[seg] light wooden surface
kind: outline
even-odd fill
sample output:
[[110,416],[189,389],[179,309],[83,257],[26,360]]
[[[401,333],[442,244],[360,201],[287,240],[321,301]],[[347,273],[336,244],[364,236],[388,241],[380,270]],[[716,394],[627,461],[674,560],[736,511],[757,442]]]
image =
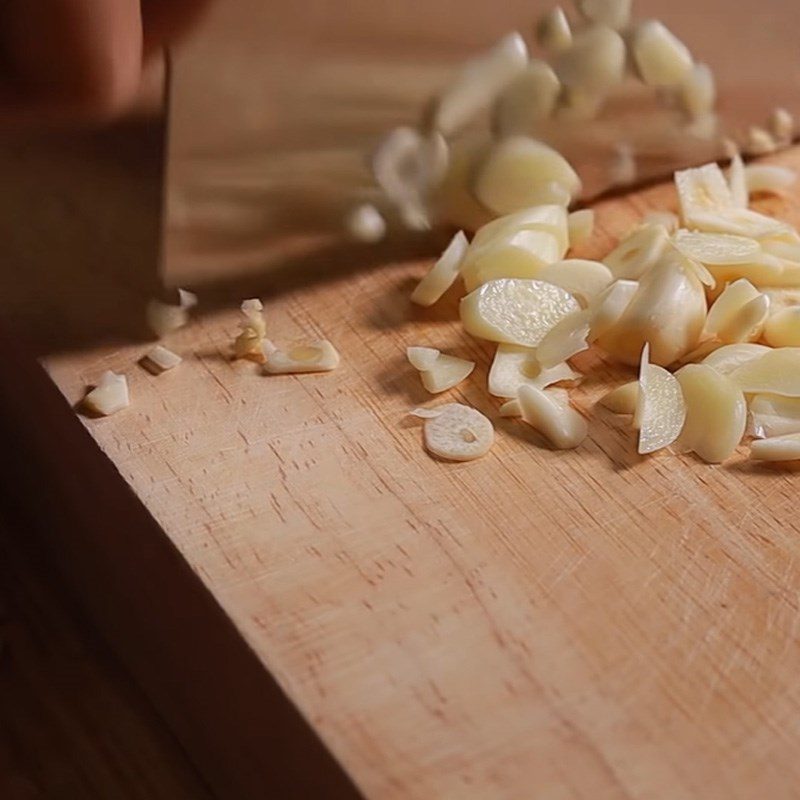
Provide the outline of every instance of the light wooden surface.
[[[590,439],[574,453],[551,453],[521,423],[497,419],[497,403],[484,392],[491,347],[463,336],[456,318],[456,294],[429,312],[411,308],[407,293],[430,261],[411,259],[353,275],[333,275],[306,285],[273,276],[240,288],[265,297],[270,336],[278,341],[324,334],[343,354],[340,370],[321,376],[265,377],[249,362],[230,363],[226,354],[238,322],[235,306],[219,307],[234,289],[209,283],[197,320],[167,342],[186,359],[173,373],[154,378],[135,365],[145,346],[97,347],[47,358],[47,369],[71,404],[108,367],[128,374],[132,408],[111,418],[82,422],[249,644],[369,799],[392,800],[538,798],[751,800],[795,798],[799,771],[797,606],[800,577],[795,473],[752,466],[741,455],[718,469],[666,452],[640,460],[627,422],[593,406],[610,381],[630,378],[589,354],[576,362],[593,371],[574,398],[591,422]],[[479,361],[471,380],[442,398],[474,404],[496,422],[499,440],[490,455],[475,464],[455,465],[433,461],[422,450],[420,428],[405,416],[408,409],[428,400],[403,355],[410,344],[430,344]],[[674,208],[672,188],[658,187],[598,205],[598,232],[583,254],[599,256],[649,208]],[[766,205],[778,215],[800,224],[800,196]],[[797,149],[774,160],[800,167]]]

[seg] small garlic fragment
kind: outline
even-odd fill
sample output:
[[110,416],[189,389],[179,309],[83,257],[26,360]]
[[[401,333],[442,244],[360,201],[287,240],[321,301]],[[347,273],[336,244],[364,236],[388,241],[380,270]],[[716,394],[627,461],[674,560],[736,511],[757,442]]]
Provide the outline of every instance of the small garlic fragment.
[[616,30],[621,30],[627,27],[630,22],[632,0],[578,0],[578,8],[582,15],[589,21],[610,27]]
[[550,117],[555,109],[561,87],[559,80],[552,68],[541,60],[532,60],[524,72],[520,73],[497,100],[493,112],[493,129],[496,135],[503,136],[532,133],[539,122]]
[[568,216],[568,224],[569,246],[573,248],[585,242],[591,237],[594,230],[595,220],[595,212],[591,209],[582,209],[570,213]]
[[568,226],[568,215],[564,206],[556,204],[546,204],[524,209],[521,211],[499,217],[484,225],[476,231],[471,247],[475,250],[495,240],[503,240],[523,230],[545,231],[555,237],[559,252],[558,259],[563,258],[570,245]]
[[750,459],[774,462],[792,461],[800,458],[800,434],[790,434],[755,441],[751,442]]
[[731,379],[747,394],[767,393],[790,397],[800,397],[800,348],[786,347],[767,351],[759,358],[748,361],[730,374]]
[[564,10],[560,7],[556,7],[541,17],[536,27],[536,38],[540,46],[549,54],[554,55],[569,48],[572,43],[572,32]]
[[460,315],[466,331],[474,336],[492,341],[536,347],[551,328],[567,315],[581,309],[576,300],[565,290],[548,283],[535,280],[513,279],[501,279],[487,282],[461,300]]
[[[489,419],[475,409],[461,404],[454,403],[423,411],[425,420],[424,431],[425,448],[433,455],[446,460],[462,462],[477,459],[488,453],[494,442],[494,429]],[[435,411],[437,416],[430,416]],[[423,416],[417,412],[416,416]]]
[[240,332],[233,344],[234,358],[249,358],[263,364],[264,354],[262,346],[266,333],[266,323],[263,316],[263,305],[257,297],[243,301],[240,308],[245,319],[240,325]]
[[703,229],[695,221],[698,215],[707,212],[719,212],[734,208],[734,204],[730,189],[718,164],[712,163],[701,167],[678,171],[675,175],[675,182],[678,194],[681,217],[686,227]]
[[589,348],[588,338],[592,316],[592,311],[584,310],[572,314],[564,318],[547,332],[537,348],[536,353],[536,358],[544,369],[551,369]]
[[346,221],[346,228],[350,236],[357,241],[368,243],[377,242],[384,238],[386,231],[386,223],[383,217],[375,206],[367,203],[355,207],[348,215]]
[[748,129],[747,138],[744,148],[747,154],[753,156],[760,156],[769,154],[775,152],[778,146],[772,135],[766,130],[757,126],[753,126]]
[[744,169],[746,189],[749,195],[760,193],[784,194],[797,182],[797,173],[792,169],[776,165],[760,164],[749,164]]
[[786,108],[778,107],[771,114],[769,120],[769,130],[779,144],[783,145],[787,145],[791,143],[794,137],[794,131],[795,123],[793,115]]
[[558,189],[566,190],[567,203],[580,192],[581,182],[574,170],[563,156],[548,145],[525,136],[511,136],[496,143],[478,169],[474,187],[475,196],[483,205],[498,214],[508,214],[536,205],[560,202],[564,195]]
[[555,57],[553,64],[556,73],[561,81],[566,87],[579,89],[594,95],[601,94],[622,82],[624,75],[626,55],[624,42],[620,34],[608,27],[601,25],[596,25],[584,29],[574,35],[572,45]]
[[157,345],[141,358],[140,362],[143,367],[154,375],[159,375],[173,368],[181,363],[182,359],[179,355],[160,345]]
[[634,416],[634,422],[640,429],[638,450],[639,454],[649,454],[672,444],[680,435],[686,416],[686,408],[680,385],[673,375],[661,367],[649,363],[649,345],[645,344],[642,352],[639,379],[639,388]]
[[710,366],[702,364],[690,364],[677,371],[674,376],[680,386],[686,406],[686,417],[679,441],[679,446],[696,453],[700,458],[709,463],[721,463],[732,455],[744,436],[747,419],[747,408],[742,391],[727,377]]
[[684,78],[679,87],[679,102],[684,112],[690,120],[696,121],[704,118],[713,111],[716,100],[716,87],[713,74],[707,64],[695,64]]
[[800,398],[765,394],[759,394],[752,397],[749,406],[752,419],[753,434],[760,438],[765,438],[795,433],[800,433]]
[[722,374],[728,375],[746,363],[758,359],[770,350],[767,346],[751,343],[739,343],[722,346],[716,349],[704,358],[702,363],[713,368]]
[[623,279],[637,280],[650,270],[660,258],[668,244],[669,238],[666,228],[657,224],[646,224],[637,228],[620,242],[614,250],[602,260],[610,270],[614,278]]
[[550,389],[540,389],[526,385],[520,387],[517,400],[522,419],[540,433],[557,449],[573,449],[579,446],[588,436],[588,426],[585,418],[570,405],[566,390]]
[[622,414],[634,414],[638,400],[639,390],[639,385],[638,381],[632,381],[618,387],[605,395],[599,401],[600,404],[615,413]]
[[87,393],[82,402],[83,407],[89,412],[98,415],[109,416],[129,406],[130,398],[126,376],[109,370],[101,375],[97,385]]
[[469,243],[463,231],[459,231],[453,238],[438,260],[431,269],[422,279],[411,294],[411,301],[425,307],[431,306],[439,300],[456,281],[469,246]]
[[657,87],[676,87],[686,80],[693,66],[693,59],[688,48],[659,21],[649,20],[636,26],[631,35],[631,53],[640,77],[647,85]]
[[590,343],[595,341],[618,323],[637,291],[639,285],[636,281],[622,280],[617,280],[593,299],[589,306],[591,313],[591,320],[589,338]]
[[573,381],[580,378],[580,374],[576,372],[566,363],[558,364],[549,369],[542,368],[536,357],[536,349],[501,343],[498,347],[488,377],[488,389],[490,394],[503,398],[515,398],[521,385],[530,385],[541,389],[563,381]]
[[787,347],[800,347],[800,306],[780,309],[768,317],[764,327],[763,338],[766,343],[774,348]]
[[475,363],[470,361],[441,353],[431,369],[419,373],[425,390],[433,394],[437,394],[453,388],[467,378],[475,368]]
[[747,183],[747,177],[746,168],[738,151],[732,158],[728,173],[728,179],[732,200],[735,207],[742,208],[747,208],[749,203],[749,193]]
[[[720,332],[730,326],[736,316],[747,303],[761,295],[758,291],[748,280],[740,279],[733,283],[729,284],[713,304],[709,310],[704,329],[704,335],[710,337],[719,337]],[[732,343],[730,339],[726,343]]]
[[275,349],[265,355],[264,372],[271,374],[282,374],[305,373],[331,371],[338,367],[340,360],[339,354],[328,340],[316,340],[306,343],[299,344],[287,350]]
[[438,349],[422,346],[413,346],[407,348],[406,352],[409,363],[418,371],[423,372],[432,369],[441,353]]
[[609,269],[601,262],[582,259],[567,259],[547,265],[536,273],[535,279],[559,286],[577,297],[584,305],[588,304],[614,281]]

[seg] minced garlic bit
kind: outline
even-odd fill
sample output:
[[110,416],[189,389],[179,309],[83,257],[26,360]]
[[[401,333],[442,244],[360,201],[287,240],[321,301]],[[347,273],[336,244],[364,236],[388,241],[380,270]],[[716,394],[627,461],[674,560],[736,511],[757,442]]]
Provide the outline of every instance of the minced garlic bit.
[[417,409],[410,413],[425,420],[424,429],[424,440],[426,449],[433,455],[446,460],[461,462],[477,459],[488,453],[494,443],[494,429],[489,419],[475,409],[461,404],[452,403],[432,409]]
[[758,358],[748,361],[729,374],[731,378],[746,394],[766,393],[792,397],[800,397],[800,348],[788,347],[768,351]]
[[322,372],[334,370],[339,365],[340,359],[338,352],[328,340],[315,340],[305,343],[301,343],[285,350],[271,346],[264,348],[265,352],[264,371],[270,374],[284,374]]
[[567,391],[563,389],[541,389],[528,385],[520,386],[517,399],[509,402],[501,410],[501,414],[508,416],[521,416],[524,421],[540,433],[557,449],[574,449],[584,441],[588,434],[588,426],[585,418],[570,405]]
[[751,397],[749,406],[752,422],[752,434],[759,438],[766,438],[794,433],[800,433],[800,398],[788,397],[766,394],[758,394]]
[[128,385],[125,375],[115,373],[109,370],[102,374],[97,385],[87,393],[82,402],[83,407],[90,413],[105,416],[111,415],[129,406],[130,400]]
[[646,344],[642,352],[637,399],[634,415],[634,423],[639,429],[638,454],[649,454],[672,444],[680,435],[686,416],[686,408],[680,385],[674,376],[662,367],[649,363],[649,346]]
[[761,164],[751,164],[744,167],[744,177],[747,194],[763,193],[784,194],[797,182],[797,175],[795,170],[775,165]]
[[800,459],[800,434],[791,434],[753,441],[751,445],[750,459],[774,462],[793,461]]
[[143,367],[154,375],[159,375],[173,368],[181,363],[182,359],[179,355],[160,345],[157,345],[143,356],[140,362]]
[[614,278],[621,279],[637,280],[654,266],[661,256],[669,241],[669,235],[666,228],[659,224],[643,224],[637,228],[626,237],[603,259],[603,263],[609,268]]
[[189,311],[197,305],[198,297],[188,290],[177,288],[178,304],[168,303],[153,299],[146,306],[146,319],[150,329],[161,339],[168,334],[185,326],[189,319]]
[[443,354],[437,349],[425,347],[408,347],[407,352],[407,357],[412,366],[419,371],[424,388],[431,393],[441,393],[454,387],[470,376],[475,367],[476,363],[450,355]]
[[425,307],[431,306],[439,300],[456,281],[469,246],[469,243],[463,231],[459,231],[453,238],[438,260],[417,286],[411,296],[412,302]]
[[371,204],[362,204],[353,209],[349,214],[346,221],[347,230],[352,238],[358,241],[369,243],[377,242],[383,239],[386,233],[386,223],[383,217],[376,207]]
[[639,385],[638,381],[631,381],[620,386],[603,396],[599,401],[601,405],[618,414],[627,414],[634,415],[638,401]]
[[568,216],[568,224],[569,246],[573,248],[584,243],[591,238],[594,230],[595,222],[595,212],[591,209],[583,209],[571,212]]
[[263,305],[259,299],[253,298],[241,302],[241,311],[245,318],[240,324],[240,331],[233,344],[234,358],[248,358],[263,364],[264,359],[263,344],[266,334],[266,323],[263,316]]

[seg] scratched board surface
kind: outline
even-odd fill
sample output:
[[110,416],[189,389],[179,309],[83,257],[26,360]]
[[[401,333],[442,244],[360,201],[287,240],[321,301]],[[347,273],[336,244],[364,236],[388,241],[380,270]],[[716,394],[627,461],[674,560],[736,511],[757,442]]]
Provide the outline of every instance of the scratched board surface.
[[[229,361],[228,351],[239,322],[235,303],[202,305],[194,323],[167,341],[186,361],[157,379],[135,365],[145,345],[102,347],[47,358],[47,367],[68,400],[74,402],[105,368],[126,372],[134,401],[117,416],[83,423],[262,660],[369,798],[396,800],[518,798],[789,799],[799,783],[797,594],[800,584],[796,473],[751,465],[744,450],[722,468],[666,452],[639,459],[628,422],[594,405],[602,391],[631,377],[590,352],[575,363],[590,374],[573,398],[592,423],[588,440],[574,452],[551,452],[522,423],[497,418],[499,404],[484,391],[492,347],[461,333],[455,292],[430,311],[411,307],[408,290],[432,261],[418,258],[392,261],[377,269],[331,274],[308,285],[265,278],[261,285],[271,337],[279,341],[312,336],[328,336],[342,353],[342,367],[328,375],[264,377],[252,363]],[[429,400],[405,359],[405,347],[429,344],[479,362],[473,377],[440,399],[469,403],[492,417],[498,440],[490,455],[472,464],[446,464],[424,454],[419,425],[406,411]],[[598,230],[581,254],[600,257],[646,210],[676,207],[670,185],[597,205]],[[800,195],[761,204],[769,211],[800,223]],[[791,150],[773,160],[800,166],[800,153]]]

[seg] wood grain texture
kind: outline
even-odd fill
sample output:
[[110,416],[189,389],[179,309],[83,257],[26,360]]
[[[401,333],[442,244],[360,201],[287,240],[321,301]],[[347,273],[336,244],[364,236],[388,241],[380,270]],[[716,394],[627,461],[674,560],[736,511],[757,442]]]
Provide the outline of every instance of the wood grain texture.
[[[86,428],[262,662],[368,797],[384,800],[512,798],[626,800],[793,798],[800,778],[797,673],[800,662],[797,629],[800,576],[795,474],[749,464],[742,453],[719,469],[667,452],[639,459],[627,422],[594,405],[610,383],[631,378],[592,353],[575,362],[590,374],[574,398],[591,422],[591,437],[575,452],[550,452],[522,423],[497,419],[498,402],[486,396],[485,378],[493,347],[464,336],[457,320],[455,293],[429,312],[410,307],[408,290],[431,262],[416,259],[353,275],[332,275],[308,284],[268,275],[256,286],[265,300],[270,336],[277,341],[326,335],[343,354],[340,369],[328,375],[265,377],[250,362],[230,362],[227,353],[238,324],[236,307],[219,308],[218,286],[209,284],[206,310],[167,343],[186,358],[179,368],[156,379],[135,366],[144,346],[101,347],[47,358],[48,370],[70,404],[108,367],[128,374],[133,406],[112,418],[84,421]],[[488,414],[498,426],[498,444],[484,460],[461,466],[434,461],[423,452],[419,427],[405,412],[428,399],[403,357],[406,345],[429,344],[478,361],[473,377],[441,399],[467,402]],[[647,209],[675,208],[673,188],[662,186],[597,204],[598,232],[581,254],[600,257]],[[800,224],[800,196],[764,204],[771,212]],[[800,167],[800,152],[794,149],[773,160]]]

